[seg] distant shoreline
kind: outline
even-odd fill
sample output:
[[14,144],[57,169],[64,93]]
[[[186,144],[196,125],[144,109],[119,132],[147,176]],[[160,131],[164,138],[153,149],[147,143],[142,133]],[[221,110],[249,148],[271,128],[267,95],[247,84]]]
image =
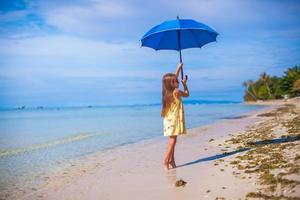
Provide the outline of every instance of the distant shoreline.
[[286,104],[296,101],[300,99],[300,97],[293,97],[295,98],[291,98],[284,100],[286,99],[278,99],[266,100],[250,101],[245,101],[244,104],[247,105],[279,105]]
[[[4,107],[0,107],[0,111],[21,110],[51,110],[70,109],[77,109],[96,108],[109,108],[128,107],[134,107],[153,106],[159,106],[162,104],[160,103],[148,103],[143,104],[137,104],[111,105],[84,105],[64,106],[41,106],[43,105],[35,106],[28,106],[24,105],[20,106]],[[221,100],[183,100],[184,104],[229,104],[234,103],[238,104],[239,103],[244,103],[241,101]]]

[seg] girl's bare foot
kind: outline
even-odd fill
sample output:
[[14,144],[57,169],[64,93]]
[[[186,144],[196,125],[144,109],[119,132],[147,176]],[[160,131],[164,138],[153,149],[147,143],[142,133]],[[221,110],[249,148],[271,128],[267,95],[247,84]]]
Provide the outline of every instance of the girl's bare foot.
[[164,160],[163,166],[164,164],[164,170],[167,171],[169,170],[169,163],[165,161]]
[[176,165],[175,160],[174,160],[170,161],[169,165],[170,164],[172,168],[176,168]]

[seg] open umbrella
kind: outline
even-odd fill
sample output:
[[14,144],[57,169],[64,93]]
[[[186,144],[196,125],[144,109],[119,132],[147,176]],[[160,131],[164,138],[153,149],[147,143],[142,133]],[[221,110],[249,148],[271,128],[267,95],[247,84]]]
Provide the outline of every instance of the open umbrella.
[[[142,46],[150,47],[156,50],[175,50],[179,51],[180,57],[180,62],[182,62],[182,57],[181,50],[189,48],[200,48],[206,44],[212,42],[216,41],[216,37],[218,36],[218,33],[208,26],[204,24],[191,19],[181,19],[177,16],[177,20],[172,20],[166,21],[152,28],[143,36],[141,40]],[[183,70],[181,70],[181,76],[183,80]]]

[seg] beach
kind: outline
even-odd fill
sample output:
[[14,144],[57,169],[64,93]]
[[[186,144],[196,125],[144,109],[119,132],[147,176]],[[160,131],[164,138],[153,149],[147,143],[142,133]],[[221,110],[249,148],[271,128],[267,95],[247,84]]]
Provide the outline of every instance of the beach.
[[[162,136],[162,121],[160,115],[161,104],[144,104],[142,105],[114,106],[70,107],[51,107],[18,109],[0,110],[0,196],[4,199],[13,194],[14,197],[23,196],[34,191],[56,173],[65,169],[72,168],[83,163],[94,154],[107,152],[111,150],[126,146],[126,149],[134,144],[144,140],[152,139],[165,140]],[[194,128],[210,124],[223,119],[228,119],[237,118],[247,112],[261,109],[265,106],[247,105],[236,102],[229,102],[192,101],[185,102],[186,122],[188,129]],[[99,157],[99,162],[104,162],[104,158]]]
[[[204,200],[300,200],[300,0],[280,1],[239,0],[207,1],[176,1],[165,0],[157,1],[117,0],[59,1],[0,0],[0,190],[0,200]],[[179,137],[164,137],[175,134]]]
[[[78,160],[71,165],[56,172],[50,176],[46,176],[41,183],[37,183],[34,187],[23,190],[16,190],[12,193],[7,193],[4,199],[68,199],[72,200],[81,199],[241,199],[281,197],[281,199],[300,199],[299,154],[300,150],[299,129],[300,99],[289,99],[286,103],[282,100],[271,103],[267,102],[269,106],[259,110],[248,112],[238,117],[220,120],[214,123],[195,128],[189,129],[187,135],[178,138],[175,155],[178,168],[167,171],[163,170],[162,160],[168,143],[167,138],[153,138],[91,154]],[[273,162],[273,166],[268,166],[268,171],[260,165],[267,163],[274,155],[278,162]],[[186,186],[176,187],[175,182],[180,179],[186,182]],[[259,141],[268,141],[262,144],[254,144]],[[286,138],[278,143],[278,138]],[[268,174],[269,179],[264,179]]]

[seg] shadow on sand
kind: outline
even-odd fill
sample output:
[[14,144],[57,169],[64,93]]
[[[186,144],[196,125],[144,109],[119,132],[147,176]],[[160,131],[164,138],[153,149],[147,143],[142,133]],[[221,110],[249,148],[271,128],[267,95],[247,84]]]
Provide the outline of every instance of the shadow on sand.
[[182,167],[195,164],[202,162],[216,160],[225,157],[230,156],[234,154],[250,150],[250,149],[255,147],[256,146],[267,145],[272,144],[276,144],[290,142],[296,141],[300,140],[300,135],[295,135],[297,136],[290,136],[279,138],[274,139],[270,140],[265,140],[253,142],[248,143],[248,144],[253,147],[248,147],[233,151],[229,152],[225,152],[221,154],[218,154],[213,156],[202,158],[186,163],[179,165],[176,168]]

